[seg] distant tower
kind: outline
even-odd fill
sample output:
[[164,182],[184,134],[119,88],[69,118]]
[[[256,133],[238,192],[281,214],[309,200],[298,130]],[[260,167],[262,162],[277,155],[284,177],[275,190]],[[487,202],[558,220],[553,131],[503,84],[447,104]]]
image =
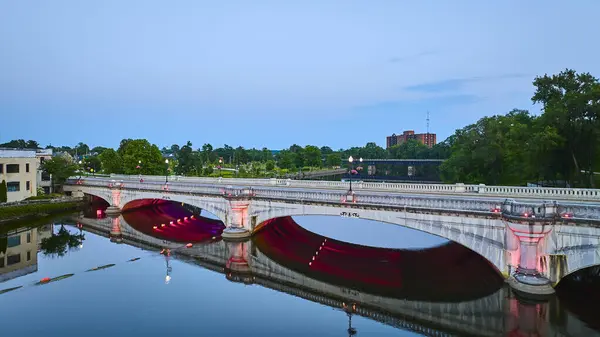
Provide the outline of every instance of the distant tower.
[[429,131],[430,119],[430,114],[428,110],[427,112],[427,116],[426,120],[427,126],[427,135],[429,135]]

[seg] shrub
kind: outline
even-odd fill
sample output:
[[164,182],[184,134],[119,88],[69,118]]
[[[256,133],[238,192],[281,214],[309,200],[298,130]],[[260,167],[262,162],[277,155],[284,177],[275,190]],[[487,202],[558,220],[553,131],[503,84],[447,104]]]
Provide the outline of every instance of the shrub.
[[0,219],[4,219],[11,218],[24,215],[36,215],[47,214],[59,211],[76,208],[80,204],[77,202],[58,202],[56,203],[49,203],[37,204],[23,205],[0,207]]
[[0,203],[7,202],[7,185],[5,180],[2,180],[2,182],[0,185]]

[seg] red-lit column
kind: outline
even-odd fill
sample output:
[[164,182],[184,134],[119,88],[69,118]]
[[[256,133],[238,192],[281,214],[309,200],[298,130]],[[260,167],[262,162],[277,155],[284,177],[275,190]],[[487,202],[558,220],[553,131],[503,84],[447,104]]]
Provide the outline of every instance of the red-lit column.
[[111,205],[106,209],[106,213],[109,214],[119,214],[121,211],[121,189],[117,187],[113,187],[112,189],[111,187]]
[[543,276],[539,268],[539,261],[541,246],[546,237],[552,230],[553,226],[549,223],[532,221],[513,222],[507,221],[506,224],[509,231],[507,241],[514,241],[517,251],[512,251],[515,255],[513,261],[518,266],[509,279],[509,283],[515,290],[531,294],[540,295],[546,295],[554,293],[554,291],[549,280]]
[[243,240],[248,239],[251,235],[249,228],[249,212],[250,200],[246,199],[231,199],[229,202],[229,211],[227,219],[227,228],[223,231],[222,236],[225,239]]
[[113,242],[121,243],[122,241],[121,223],[121,219],[120,216],[114,216],[116,217],[111,217],[112,223],[112,225],[110,233],[110,240]]
[[227,279],[235,282],[252,283],[253,279],[251,268],[249,262],[249,253],[251,241],[247,241],[243,242],[226,242],[227,248],[230,256],[227,262],[225,270]]

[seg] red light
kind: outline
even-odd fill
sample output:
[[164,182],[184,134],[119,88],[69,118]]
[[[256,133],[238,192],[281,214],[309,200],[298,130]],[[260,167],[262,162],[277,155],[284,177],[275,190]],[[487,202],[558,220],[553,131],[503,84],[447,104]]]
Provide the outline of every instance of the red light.
[[174,221],[170,221],[170,225],[174,225]]
[[187,249],[188,248],[191,248],[193,246],[192,243],[190,243],[186,244]]
[[184,221],[188,221],[188,217],[184,217]]
[[161,224],[161,227],[165,227],[166,226],[163,222],[163,224]]
[[153,226],[154,231],[155,230],[158,229],[158,226],[154,225],[156,226]]
[[528,213],[524,213],[523,215],[524,217],[528,217],[530,215]]
[[191,219],[195,219],[195,216],[193,215],[192,214]]
[[309,262],[309,266],[313,265],[312,264],[312,262]]

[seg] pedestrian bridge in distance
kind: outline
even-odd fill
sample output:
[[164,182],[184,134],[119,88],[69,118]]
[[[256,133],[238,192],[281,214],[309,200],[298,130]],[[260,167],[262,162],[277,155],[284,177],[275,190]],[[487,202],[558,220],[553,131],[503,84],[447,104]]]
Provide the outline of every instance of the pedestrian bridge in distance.
[[125,212],[141,200],[170,200],[195,206],[212,213],[227,225],[222,238],[231,239],[244,239],[261,230],[262,226],[275,218],[303,215],[326,215],[367,219],[407,227],[442,237],[471,249],[489,261],[517,291],[540,295],[548,295],[563,277],[581,269],[600,265],[600,190],[579,189],[540,188],[470,185],[367,183],[350,184],[345,182],[280,180],[276,179],[227,179],[175,177],[166,184],[165,177],[114,176],[109,178],[68,179],[64,190],[80,196],[85,194],[99,197],[110,204],[107,212]]
[[[217,238],[200,243],[194,243],[191,247],[140,232],[127,223],[127,214],[101,219],[91,219],[76,215],[71,219],[82,225],[83,230],[110,238],[114,243],[125,244],[156,252],[166,249],[174,256],[181,260],[224,275],[229,281],[261,286],[295,296],[345,312],[350,317],[356,314],[399,329],[411,331],[427,336],[497,336],[510,334],[531,333],[533,328],[540,335],[552,335],[564,333],[552,325],[552,314],[557,311],[558,301],[533,303],[520,301],[510,289],[505,286],[465,301],[458,302],[451,300],[412,300],[378,295],[310,277],[279,263],[261,251],[253,240],[242,242],[223,241]],[[569,334],[588,336],[599,335],[579,319],[570,314],[562,318]],[[176,272],[167,271],[167,275],[177,276]]]

